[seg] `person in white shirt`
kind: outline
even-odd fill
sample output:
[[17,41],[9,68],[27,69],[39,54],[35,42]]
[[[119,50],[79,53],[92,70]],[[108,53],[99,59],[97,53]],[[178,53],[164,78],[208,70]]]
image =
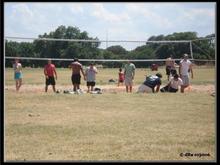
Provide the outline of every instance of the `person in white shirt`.
[[88,91],[87,91],[89,94],[90,90],[90,86],[91,88],[91,90],[92,92],[95,85],[96,75],[98,73],[97,69],[92,62],[91,64],[90,62],[90,66],[86,68],[85,74],[86,78]]
[[176,93],[178,91],[179,87],[181,87],[183,84],[183,82],[181,78],[180,79],[178,74],[175,74],[172,78],[171,76],[169,83],[164,87],[159,90],[162,92],[171,92]]
[[181,80],[182,78],[183,84],[181,87],[181,92],[184,93],[184,89],[188,87],[190,83],[189,78],[189,72],[191,72],[191,77],[193,80],[193,76],[192,63],[189,59],[188,61],[188,55],[186,54],[183,55],[184,59],[180,61],[179,72]]

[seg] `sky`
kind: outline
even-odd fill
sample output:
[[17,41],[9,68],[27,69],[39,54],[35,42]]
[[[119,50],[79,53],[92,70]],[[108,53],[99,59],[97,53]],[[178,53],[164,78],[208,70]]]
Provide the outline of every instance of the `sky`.
[[[4,26],[5,36],[22,37],[33,37],[37,38],[40,35],[54,31],[58,26],[63,25],[67,27],[71,26],[79,28],[81,32],[85,31],[88,32],[89,37],[97,37],[101,40],[146,40],[152,36],[173,34],[175,32],[183,32],[190,31],[197,32],[197,37],[202,37],[216,32],[216,2],[169,2],[156,2],[152,3],[146,2],[110,2],[77,2],[66,3],[56,2],[51,2],[47,3],[43,2],[8,2],[4,4]],[[131,50],[141,45],[136,43],[107,43],[105,42],[101,44],[101,48],[105,48],[112,45],[122,45],[126,50]]]

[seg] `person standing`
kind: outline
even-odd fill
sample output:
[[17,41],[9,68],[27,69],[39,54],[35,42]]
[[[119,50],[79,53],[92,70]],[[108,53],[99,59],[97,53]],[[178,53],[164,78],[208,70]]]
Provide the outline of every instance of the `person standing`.
[[17,58],[16,57],[15,62],[13,65],[14,73],[14,77],[16,84],[16,91],[18,92],[22,84],[22,66],[20,62],[19,64],[19,59]]
[[135,72],[136,67],[135,66],[129,59],[127,64],[126,64],[124,68],[125,84],[126,88],[126,92],[132,92],[133,80],[134,80]]
[[118,87],[119,85],[124,83],[124,73],[122,72],[122,68],[119,68],[118,77]]
[[172,73],[176,71],[175,66],[175,61],[170,57],[168,58],[167,58],[165,63],[166,65],[166,73],[168,81],[169,81],[170,77],[171,74],[175,74],[174,73]]
[[51,85],[52,85],[53,91],[56,92],[55,85],[56,85],[55,78],[57,81],[57,74],[56,69],[54,63],[53,65],[51,59],[49,59],[48,62],[49,63],[45,65],[44,69],[44,73],[46,80],[45,88],[45,92],[49,91],[48,90],[48,86]]
[[85,73],[84,73],[82,65],[76,57],[74,60],[69,66],[72,70],[72,74],[71,78],[73,87],[73,91],[75,92],[80,89],[81,79],[80,70],[83,75],[85,81],[86,80]]
[[183,85],[181,87],[181,93],[184,93],[184,89],[188,87],[190,83],[189,76],[189,72],[191,72],[191,77],[193,80],[193,76],[192,63],[189,59],[188,61],[188,56],[189,55],[185,54],[183,56],[184,59],[180,61],[180,65],[179,70],[180,78],[182,79],[183,83]]
[[91,86],[91,90],[92,92],[95,85],[96,75],[98,73],[97,69],[92,62],[91,64],[90,62],[90,66],[86,68],[85,74],[87,83],[87,88],[88,88],[87,92],[89,93],[90,92],[90,88]]

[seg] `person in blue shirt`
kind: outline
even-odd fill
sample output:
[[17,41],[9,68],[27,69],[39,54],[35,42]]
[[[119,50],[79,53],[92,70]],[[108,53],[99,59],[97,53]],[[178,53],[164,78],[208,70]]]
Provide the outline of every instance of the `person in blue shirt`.
[[[161,81],[162,75],[161,73],[157,73],[156,75],[151,75],[146,77],[146,79],[143,83],[143,84],[140,85],[137,92],[140,93],[154,93],[159,91],[160,89],[160,87],[162,83]],[[156,87],[156,91],[155,89]]]

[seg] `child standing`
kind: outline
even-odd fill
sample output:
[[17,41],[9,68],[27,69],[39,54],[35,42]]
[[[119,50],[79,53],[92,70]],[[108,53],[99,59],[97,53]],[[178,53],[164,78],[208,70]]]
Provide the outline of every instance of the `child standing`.
[[123,86],[124,80],[124,73],[122,72],[122,68],[119,68],[119,71],[118,76],[119,74],[118,83],[118,87],[121,83]]
[[22,67],[21,63],[20,63],[18,58],[16,58],[15,61],[14,65],[13,63],[14,74],[14,78],[16,82],[16,91],[18,92],[22,84]]
[[[90,62],[90,66],[86,68],[86,72],[85,72],[87,84],[88,91],[86,92],[90,93],[88,92],[93,91],[95,85],[96,75],[98,73],[97,69],[92,62],[91,64]],[[91,86],[91,91],[90,89]]]

